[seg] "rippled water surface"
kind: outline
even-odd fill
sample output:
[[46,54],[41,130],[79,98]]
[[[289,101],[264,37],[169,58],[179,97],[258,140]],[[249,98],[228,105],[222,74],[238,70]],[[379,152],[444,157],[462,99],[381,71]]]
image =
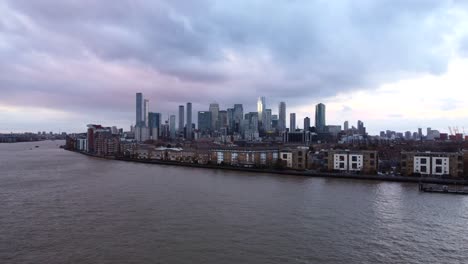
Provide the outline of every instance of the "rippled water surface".
[[281,176],[152,165],[96,159],[58,149],[62,141],[33,143],[0,144],[0,263],[468,263],[468,196],[419,193],[416,185],[395,183]]

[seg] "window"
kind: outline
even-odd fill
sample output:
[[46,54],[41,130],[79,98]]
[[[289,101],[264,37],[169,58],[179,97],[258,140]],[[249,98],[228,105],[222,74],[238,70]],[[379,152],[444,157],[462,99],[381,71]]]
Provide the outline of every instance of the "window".
[[371,167],[372,166],[376,165],[375,164],[375,163],[372,159],[370,162]]
[[402,154],[401,158],[403,159],[407,159],[407,155],[406,154]]
[[298,158],[298,162],[301,163],[302,163],[303,159],[302,158]]
[[357,156],[352,156],[352,161],[355,162],[357,161]]
[[344,163],[340,163],[339,167],[340,169],[344,169],[345,168],[345,164]]
[[353,169],[357,169],[357,164],[355,163],[353,163],[352,166]]
[[298,156],[302,156],[302,151],[298,151]]
[[436,167],[435,172],[438,173],[442,173],[442,167],[438,167],[440,166]]
[[374,159],[375,157],[375,153],[371,153],[370,156],[371,159]]
[[339,160],[342,161],[346,160],[345,159],[345,158],[342,154],[340,157],[339,155]]
[[436,159],[436,165],[441,165],[442,163],[442,159]]
[[421,164],[427,164],[427,159],[425,158],[421,158],[420,161]]
[[287,154],[283,154],[282,157],[283,159],[287,159]]
[[427,167],[425,166],[420,166],[420,172],[422,173],[426,173],[427,171]]

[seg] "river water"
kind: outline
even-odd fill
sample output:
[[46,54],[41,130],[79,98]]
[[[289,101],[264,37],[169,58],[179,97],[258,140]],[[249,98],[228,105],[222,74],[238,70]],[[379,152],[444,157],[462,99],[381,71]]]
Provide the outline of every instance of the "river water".
[[414,184],[283,176],[142,164],[96,159],[57,148],[63,141],[32,143],[0,144],[0,263],[290,263],[468,263],[468,196],[420,193]]

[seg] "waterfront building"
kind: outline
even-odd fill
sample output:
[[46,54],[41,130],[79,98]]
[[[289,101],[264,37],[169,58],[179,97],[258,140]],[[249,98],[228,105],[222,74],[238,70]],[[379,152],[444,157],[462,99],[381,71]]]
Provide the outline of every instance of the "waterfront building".
[[296,114],[294,113],[290,113],[290,130],[288,131],[293,132],[296,130]]
[[286,103],[284,102],[280,102],[279,105],[279,113],[278,126],[279,132],[282,132],[286,130]]
[[328,171],[351,172],[361,172],[367,174],[376,174],[378,170],[378,151],[372,151],[358,150],[354,151],[348,150],[328,150]]
[[323,133],[327,131],[325,131],[326,127],[326,108],[324,104],[320,103],[316,105],[315,120],[315,126],[317,131]]
[[455,177],[463,177],[463,164],[464,156],[462,152],[402,152],[400,162],[402,175],[409,176],[433,176],[440,177],[444,176]]
[[192,103],[188,102],[186,108],[187,106],[187,117],[186,134],[186,139],[191,140],[192,140],[192,127],[193,129],[192,122]]
[[210,150],[211,161],[216,164],[221,164],[226,165],[246,167],[269,167],[273,166],[277,163],[278,159],[278,148],[273,147],[255,148],[227,147],[222,147],[216,148]]

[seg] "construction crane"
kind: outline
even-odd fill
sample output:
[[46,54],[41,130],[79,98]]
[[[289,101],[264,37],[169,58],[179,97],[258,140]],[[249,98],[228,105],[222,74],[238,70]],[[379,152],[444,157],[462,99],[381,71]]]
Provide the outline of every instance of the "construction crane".
[[449,125],[448,128],[451,136],[452,135],[453,135],[452,129]]

